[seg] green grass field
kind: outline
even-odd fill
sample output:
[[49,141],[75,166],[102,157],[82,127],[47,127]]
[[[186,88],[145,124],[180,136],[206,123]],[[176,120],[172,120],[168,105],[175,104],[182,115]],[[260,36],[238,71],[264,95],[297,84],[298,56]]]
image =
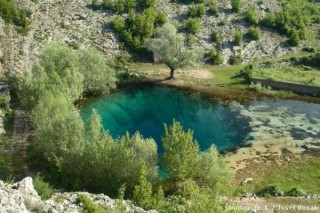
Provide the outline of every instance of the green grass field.
[[315,69],[309,70],[304,70],[304,68],[299,66],[290,66],[288,67],[270,68],[258,69],[254,72],[253,77],[258,78],[264,79],[268,79],[285,82],[290,82],[309,85],[316,86],[320,86],[320,71]]
[[299,187],[309,194],[320,194],[320,169],[319,171],[320,165],[320,159],[315,158],[309,160],[301,161],[297,161],[299,162],[294,161],[290,163],[285,166],[280,166],[261,176],[257,176],[255,180],[252,184],[255,191],[258,191],[268,184],[277,185],[281,190],[285,192],[290,190],[295,187]]

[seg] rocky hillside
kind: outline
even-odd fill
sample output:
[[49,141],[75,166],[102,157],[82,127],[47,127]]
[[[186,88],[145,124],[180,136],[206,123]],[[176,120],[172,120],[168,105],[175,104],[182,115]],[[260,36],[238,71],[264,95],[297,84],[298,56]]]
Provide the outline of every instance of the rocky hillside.
[[10,184],[6,184],[2,181],[0,181],[0,213],[23,213],[34,212],[53,213],[68,212],[72,213],[81,212],[85,208],[85,204],[77,202],[77,198],[81,195],[85,195],[92,201],[94,205],[100,207],[108,212],[119,212],[117,209],[117,205],[122,202],[121,206],[127,210],[124,212],[137,212],[156,213],[156,211],[145,211],[142,209],[133,205],[126,201],[122,201],[114,200],[105,195],[101,194],[97,195],[84,192],[62,193],[57,193],[52,196],[49,200],[43,201],[35,190],[32,182],[32,178],[28,177],[21,181],[11,185]]
[[[72,46],[76,48],[83,48],[89,46],[94,46],[103,51],[109,57],[116,55],[119,51],[119,41],[117,36],[111,28],[110,23],[115,14],[113,12],[102,9],[94,10],[90,7],[91,0],[42,0],[36,3],[30,0],[15,0],[17,6],[31,12],[31,21],[30,30],[28,34],[24,36],[16,32],[12,26],[6,26],[0,18],[0,36],[1,40],[0,53],[1,63],[5,61],[9,69],[18,72],[22,72],[30,68],[40,49],[46,42],[59,39],[64,41]],[[260,0],[248,1],[244,2],[240,13],[232,13],[231,8],[231,1],[218,1],[219,15],[218,17],[207,14],[201,18],[202,29],[196,34],[195,39],[197,43],[207,49],[213,46],[210,37],[211,29],[218,29],[222,38],[222,42],[219,48],[222,53],[225,65],[231,55],[241,54],[244,62],[259,58],[285,55],[285,54],[297,52],[297,48],[292,48],[287,45],[286,38],[281,36],[277,33],[267,30],[263,30],[260,39],[256,41],[245,40],[240,46],[234,46],[232,43],[235,32],[240,30],[244,35],[248,30],[249,26],[243,19],[244,13],[251,5],[255,5],[258,11],[258,16],[261,18],[268,13],[282,10],[278,0],[258,1]],[[158,10],[165,11],[170,20],[176,22],[180,26],[187,17],[187,10],[189,5],[175,3],[168,0],[159,0],[156,6]]]

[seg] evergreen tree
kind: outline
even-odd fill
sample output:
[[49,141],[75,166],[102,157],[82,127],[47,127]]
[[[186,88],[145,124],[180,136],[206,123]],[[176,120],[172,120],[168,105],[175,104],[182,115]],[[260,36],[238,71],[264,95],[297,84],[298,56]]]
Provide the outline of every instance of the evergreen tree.
[[164,151],[161,161],[161,164],[165,170],[170,176],[173,180],[176,188],[176,183],[179,181],[183,181],[190,177],[192,177],[194,173],[199,153],[199,146],[197,141],[193,139],[193,132],[189,129],[186,133],[183,129],[180,123],[174,120],[169,129],[165,123],[165,136],[161,139]]
[[147,180],[146,167],[143,163],[140,167],[140,169],[139,184],[135,186],[133,193],[133,200],[135,203],[137,205],[147,210],[152,208],[152,184]]

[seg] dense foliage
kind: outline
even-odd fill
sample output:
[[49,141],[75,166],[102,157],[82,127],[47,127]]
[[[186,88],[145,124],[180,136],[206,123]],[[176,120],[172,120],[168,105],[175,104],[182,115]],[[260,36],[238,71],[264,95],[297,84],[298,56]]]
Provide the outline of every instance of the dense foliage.
[[46,200],[50,198],[53,195],[54,191],[52,186],[48,183],[44,181],[44,177],[43,177],[38,174],[37,175],[33,180],[33,183],[34,187],[38,194],[41,198],[42,200]]
[[151,7],[145,10],[141,13],[137,13],[133,12],[130,13],[127,20],[120,16],[116,16],[112,21],[112,25],[116,32],[120,34],[121,40],[130,47],[135,50],[139,50],[139,49],[143,48],[144,41],[152,36],[154,32],[155,27],[160,26],[167,22],[167,18],[165,13],[158,11]]
[[[93,49],[82,52],[74,51],[61,44],[49,44],[42,52],[38,63],[34,65],[31,75],[35,75],[32,82],[29,78],[23,89],[29,90],[24,100],[32,100],[31,120],[34,127],[32,142],[33,149],[48,177],[66,189],[79,190],[86,190],[97,193],[102,192],[114,197],[120,189],[120,201],[126,196],[133,199],[135,203],[147,209],[157,209],[163,212],[197,212],[199,208],[212,212],[222,212],[220,206],[219,195],[228,191],[225,186],[231,182],[232,174],[214,146],[207,151],[200,152],[198,143],[194,139],[192,130],[184,131],[180,123],[175,121],[169,126],[165,125],[165,134],[162,140],[164,151],[160,163],[167,175],[159,174],[157,146],[153,139],[145,139],[138,133],[131,135],[127,134],[114,140],[102,127],[100,117],[94,109],[88,121],[83,122],[78,110],[73,103],[81,94],[84,90],[83,77],[69,78],[68,72],[81,76],[78,69],[79,65],[78,57],[83,57],[87,54],[88,60],[93,60],[91,56]],[[83,195],[76,200],[83,205],[85,210],[89,212],[100,210]],[[171,33],[176,40],[183,39],[171,24],[164,27],[157,30],[160,35],[164,32]],[[39,189],[46,198],[51,195],[50,187],[44,183],[42,177],[37,178]],[[81,62],[86,65],[89,70],[95,66],[85,60]],[[164,190],[161,186],[165,178]],[[111,80],[113,81],[113,75],[108,75]],[[31,82],[37,84],[31,88]],[[31,91],[38,94],[33,97]],[[119,209],[123,208],[119,202]],[[98,65],[101,59],[97,58]]]
[[215,65],[219,65],[223,63],[224,62],[223,59],[222,54],[214,48],[212,48],[214,47],[210,48],[207,54],[209,60],[207,61],[211,64]]
[[193,5],[188,8],[188,16],[191,17],[195,18],[198,17],[203,17],[201,16],[205,15],[205,6],[203,4],[199,4],[197,5]]
[[32,67],[32,72],[27,74],[24,84],[24,88],[22,98],[26,106],[32,107],[49,91],[59,91],[64,94],[67,101],[71,103],[78,99],[82,93],[90,93],[99,94],[104,93],[115,87],[115,72],[108,64],[102,53],[94,49],[76,51],[63,44],[48,44],[43,50],[39,57],[39,62]]
[[240,55],[232,55],[231,57],[230,55],[229,62],[231,65],[237,65],[242,63],[242,56]]
[[249,24],[254,25],[258,24],[258,21],[257,12],[255,8],[256,7],[251,6],[246,13],[245,19]]
[[231,0],[232,7],[232,11],[236,13],[239,13],[241,8],[242,0]]
[[210,15],[213,15],[218,16],[219,14],[219,10],[216,0],[209,0],[207,3],[208,11]]
[[243,40],[243,35],[241,31],[236,31],[236,33],[234,35],[234,42],[233,40],[234,45],[239,46],[242,44]]
[[188,18],[184,23],[184,27],[187,32],[191,34],[195,34],[199,32],[202,26],[199,20],[200,19],[194,18]]
[[293,0],[291,1],[283,1],[284,6],[283,10],[277,13],[272,13],[267,15],[261,22],[262,25],[275,29],[280,33],[285,35],[290,38],[289,43],[295,46],[299,44],[300,39],[305,39],[306,30],[306,26],[308,26],[312,21],[316,21],[320,14],[320,8],[316,5],[305,0]]
[[259,29],[255,27],[250,27],[247,33],[248,38],[254,40],[259,40],[261,33]]
[[220,43],[222,39],[221,40],[221,36],[219,32],[220,31],[213,30],[210,35],[212,42],[219,43]]
[[251,80],[253,76],[253,74],[255,67],[253,64],[250,64],[246,66],[245,67],[243,70],[240,71],[241,78],[242,76],[243,78],[245,81],[245,82],[249,84],[250,82],[251,84]]
[[145,46],[150,50],[170,68],[170,78],[173,78],[174,72],[176,69],[195,64],[196,62],[200,61],[201,57],[201,50],[195,47],[187,47],[185,44],[185,38],[183,34],[177,33],[177,30],[172,24],[168,23],[161,27],[157,28],[156,31],[155,38],[146,41]]
[[184,181],[188,178],[193,177],[197,163],[197,158],[200,151],[199,146],[197,141],[193,140],[193,132],[189,130],[188,132],[184,132],[179,122],[174,121],[171,127],[169,128],[165,124],[165,135],[162,140],[163,150],[164,148],[164,153],[161,160],[161,164],[168,173],[175,183],[179,181]]
[[6,23],[18,25],[16,26],[20,27],[19,30],[21,33],[26,34],[28,31],[28,26],[29,24],[28,17],[30,14],[26,11],[18,9],[15,4],[13,0],[0,0],[0,15],[1,17]]
[[309,56],[303,57],[299,60],[299,64],[300,63],[304,65],[313,67],[318,68],[320,68],[320,53],[316,53]]

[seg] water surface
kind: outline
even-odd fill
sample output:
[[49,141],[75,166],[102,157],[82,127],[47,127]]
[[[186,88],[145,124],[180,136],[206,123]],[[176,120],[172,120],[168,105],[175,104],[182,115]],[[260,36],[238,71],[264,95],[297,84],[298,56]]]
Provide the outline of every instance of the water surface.
[[288,100],[254,100],[249,104],[244,105],[234,101],[226,105],[222,102],[213,101],[196,93],[191,93],[173,88],[156,86],[143,86],[120,91],[94,99],[81,108],[81,113],[85,121],[90,117],[92,109],[95,108],[101,116],[104,128],[109,130],[111,135],[115,138],[125,134],[127,130],[131,134],[138,131],[145,137],[151,137],[155,139],[159,146],[159,151],[162,152],[161,143],[161,138],[164,134],[164,123],[171,124],[174,119],[182,123],[185,130],[192,129],[194,132],[194,137],[199,143],[202,150],[209,148],[214,143],[219,150],[229,149],[241,145],[253,143],[269,137],[271,143],[284,138],[287,143],[298,145],[302,145],[305,143],[320,144],[320,104],[314,104],[305,102]]
[[[145,137],[152,137],[159,143],[164,133],[164,123],[171,124],[174,119],[182,123],[185,130],[192,129],[194,132],[194,136],[199,142],[202,149],[206,149],[215,143],[220,150],[233,147],[242,142],[245,138],[248,131],[248,119],[237,115],[237,112],[227,107],[220,103],[211,101],[202,97],[198,94],[185,92],[174,88],[154,86],[133,88],[107,95],[94,100],[82,108],[81,112],[85,121],[90,117],[92,108],[96,108],[102,119],[104,128],[109,130],[113,137],[124,135],[127,131],[132,134],[138,131]],[[161,146],[159,146],[160,150],[161,153]]]

